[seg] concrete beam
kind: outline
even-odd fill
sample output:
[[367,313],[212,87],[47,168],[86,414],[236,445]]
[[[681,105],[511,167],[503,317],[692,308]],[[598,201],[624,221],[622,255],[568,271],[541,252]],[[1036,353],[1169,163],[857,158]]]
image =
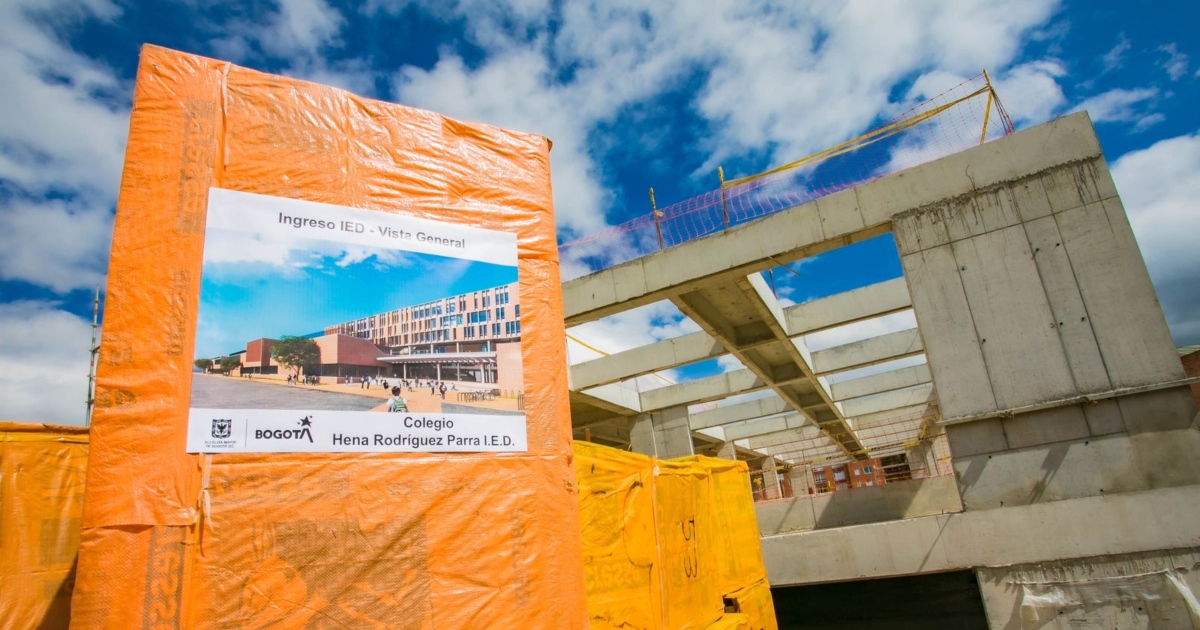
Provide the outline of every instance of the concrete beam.
[[1086,112],[1061,118],[985,144],[748,223],[563,283],[565,323],[569,327],[665,299],[708,281],[747,275],[889,232],[893,215],[1005,182],[1020,179],[1063,164],[1102,154]]
[[902,277],[850,291],[784,308],[784,319],[790,336],[810,334],[831,328],[905,310],[912,306],[905,281]]
[[659,410],[680,405],[687,405],[718,400],[737,394],[751,392],[763,389],[767,386],[758,376],[748,369],[743,369],[643,392],[640,397],[641,409],[646,412]]
[[813,353],[813,368],[817,374],[822,375],[851,370],[923,353],[922,341],[917,329],[914,328],[867,339],[819,351]]
[[726,353],[725,348],[705,332],[701,331],[635,348],[603,357],[579,363],[570,367],[572,389],[578,390],[619,381],[720,356]]
[[855,431],[864,431],[910,420],[918,420],[937,415],[938,406],[933,403],[921,403],[913,405],[862,415],[851,419],[851,423]]
[[833,400],[840,401],[876,394],[932,382],[931,376],[928,364],[922,364],[855,379],[833,383],[829,386]]
[[910,389],[890,392],[842,402],[843,413],[848,417],[859,417],[886,411],[919,405],[934,400],[933,384],[929,383]]
[[693,414],[691,422],[693,429],[699,429],[723,425],[781,413],[791,408],[783,399],[776,395],[741,403],[735,404]]
[[634,415],[641,412],[639,396],[637,392],[617,384],[610,384],[582,391],[575,391],[570,393],[572,400],[583,402],[622,416]]
[[[771,586],[781,586],[868,579],[1099,556],[1200,546],[1200,485],[1107,495],[1011,507],[914,518],[889,522],[762,537],[762,551]],[[1031,535],[1030,524],[1036,524],[1036,535]]]
[[819,434],[819,430],[807,418],[798,413],[789,413],[782,415],[752,420],[722,426],[726,440],[733,440],[745,439],[777,432],[800,429],[808,427]]

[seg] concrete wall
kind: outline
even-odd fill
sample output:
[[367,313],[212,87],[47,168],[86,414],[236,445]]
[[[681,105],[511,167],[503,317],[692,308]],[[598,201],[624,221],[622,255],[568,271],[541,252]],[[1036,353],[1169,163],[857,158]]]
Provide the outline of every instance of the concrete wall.
[[[1189,377],[1200,377],[1200,350],[1181,357],[1181,362],[1184,368],[1185,374]],[[1192,383],[1191,388],[1195,401],[1200,405],[1200,383]]]
[[931,478],[897,482],[881,486],[876,486],[816,495],[804,495],[776,501],[760,502],[755,505],[759,529],[763,537],[794,532],[903,519],[961,511],[962,506],[953,476]]
[[1185,599],[1200,591],[1200,547],[1168,551],[1130,554],[981,569],[976,572],[990,628],[1012,630],[1024,628],[1070,629],[1083,628],[1200,628],[1200,610],[1194,610]]
[[777,586],[877,578],[973,568],[1056,561],[1066,559],[1200,547],[1200,486],[1191,486],[1092,497],[991,510],[979,510],[871,524],[763,536],[762,547],[770,584]]
[[1020,408],[1076,396],[1162,383],[1183,378],[1183,372],[1146,268],[1103,158],[1094,157],[900,214],[894,218],[894,230],[934,380],[938,387],[945,420]]

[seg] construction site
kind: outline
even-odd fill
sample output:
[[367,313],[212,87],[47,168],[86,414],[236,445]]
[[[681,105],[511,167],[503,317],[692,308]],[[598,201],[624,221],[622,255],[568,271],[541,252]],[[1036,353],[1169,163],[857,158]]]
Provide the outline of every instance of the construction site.
[[[570,243],[556,241],[547,139],[358,97],[339,90],[147,45],[143,50],[118,208],[90,424],[85,428],[0,422],[0,628],[578,628],[638,630],[840,628],[1200,628],[1200,347],[1177,349],[1091,121],[1085,111],[1015,131],[986,72],[845,144],[757,175],[725,180],[714,190]],[[410,287],[324,319],[307,360],[285,352],[277,331],[306,330],[302,314],[264,314],[260,336],[238,330],[222,353],[242,357],[232,376],[196,373],[206,313],[229,305],[207,284],[221,261],[214,234],[231,244],[328,254],[354,247],[476,272],[476,285]],[[894,252],[894,276],[796,303],[780,287],[806,280],[806,260],[853,253],[865,244]],[[588,332],[649,307],[670,313],[678,336],[604,348]],[[195,399],[195,382],[292,391],[292,371],[313,376],[308,397],[257,404]],[[426,381],[429,393],[355,392],[362,377]],[[313,403],[321,394],[362,397],[361,408]],[[214,191],[246,193],[224,219]],[[403,416],[390,400],[407,396]]]

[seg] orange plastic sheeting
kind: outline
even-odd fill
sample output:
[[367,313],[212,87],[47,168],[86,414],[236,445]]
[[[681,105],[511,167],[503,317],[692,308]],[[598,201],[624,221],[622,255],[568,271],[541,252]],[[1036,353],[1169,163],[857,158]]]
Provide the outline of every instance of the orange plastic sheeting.
[[588,610],[591,630],[626,629],[646,630],[660,628],[661,591],[657,567],[658,553],[654,523],[653,460],[648,457],[583,442],[575,442],[575,455],[584,555],[584,574],[586,579]]
[[778,630],[777,622],[773,605],[773,601],[769,585],[763,580],[726,596],[735,601],[740,612],[748,617],[749,621],[748,630]]
[[[583,628],[587,622],[575,474],[572,468],[563,321],[546,139],[362,98],[334,89],[149,46],[142,49],[115,229],[76,587],[71,622],[78,628],[343,628]],[[528,452],[504,454],[357,454],[189,455],[184,452],[207,201],[210,187],[336,204],[512,232],[517,234]]]
[[745,615],[737,613],[725,613],[715,622],[707,626],[706,630],[748,630],[751,628],[749,618]]
[[748,468],[746,462],[715,458],[695,457],[695,461],[710,472],[715,538],[715,560],[719,571],[721,593],[728,593],[766,578]]
[[69,623],[81,518],[88,451],[87,428],[0,422],[0,628],[66,628]]
[[710,476],[706,466],[692,458],[656,461],[654,482],[656,527],[658,532],[659,555],[663,587],[663,614],[664,628],[675,630],[706,627],[721,616],[723,607],[716,553],[717,541],[712,513],[716,507],[712,502]]

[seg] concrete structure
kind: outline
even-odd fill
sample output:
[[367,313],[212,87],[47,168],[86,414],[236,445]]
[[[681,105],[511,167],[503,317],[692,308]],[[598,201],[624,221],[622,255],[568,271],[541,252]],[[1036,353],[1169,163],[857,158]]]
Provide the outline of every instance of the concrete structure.
[[[1184,369],[1186,375],[1191,378],[1200,377],[1200,345],[1196,345],[1178,349]],[[1197,403],[1200,404],[1200,382],[1196,382],[1191,385],[1193,396]]]
[[[1200,441],[1196,404],[1087,114],[1077,114],[563,284],[567,325],[577,325],[666,299],[700,327],[699,332],[571,366],[572,412],[578,435],[668,457],[704,449],[759,462],[774,475],[801,467],[902,456],[914,473],[914,481],[759,504],[764,553],[773,587],[969,569],[975,571],[992,628],[1040,627],[1066,619],[1113,628],[1115,620],[1179,619],[1195,613],[1193,559],[1200,550]],[[796,306],[780,306],[759,273],[766,270],[890,231],[902,263],[905,277]],[[806,335],[911,309],[918,326],[811,352]],[[746,367],[713,377],[647,390],[631,386],[639,375],[726,355]],[[837,374],[872,366],[880,373],[839,380]],[[893,369],[895,359],[921,356],[927,364]],[[757,393],[759,399],[712,406],[728,396]]]

